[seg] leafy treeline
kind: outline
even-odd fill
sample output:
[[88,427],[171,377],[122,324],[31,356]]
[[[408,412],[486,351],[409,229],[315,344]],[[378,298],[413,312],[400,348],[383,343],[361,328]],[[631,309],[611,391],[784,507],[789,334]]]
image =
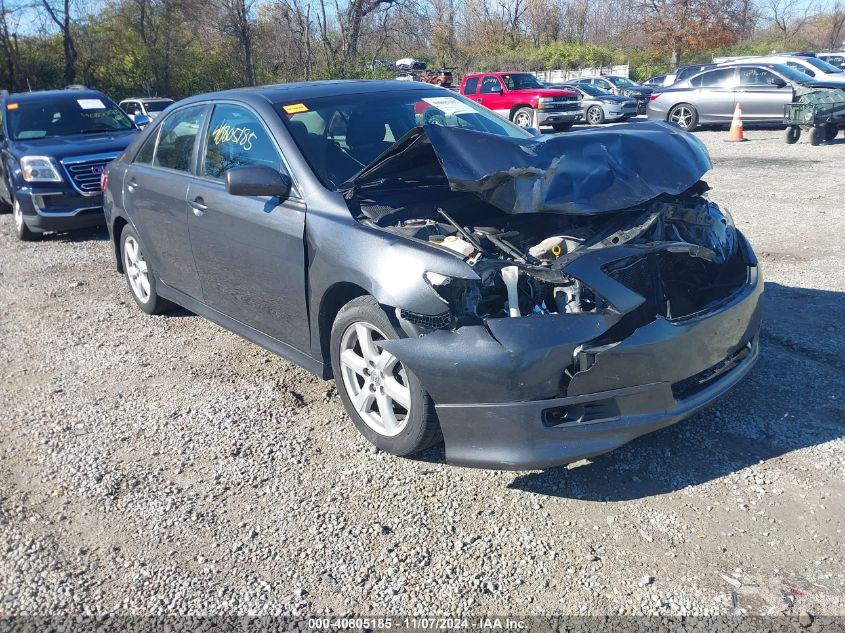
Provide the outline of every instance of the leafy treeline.
[[827,0],[828,6],[808,4],[802,0],[485,0],[0,0],[0,82],[12,91],[43,89],[81,83],[102,89],[117,99],[132,94],[180,96],[243,85],[311,79],[393,76],[377,62],[411,55],[435,65],[455,68],[458,75],[469,70],[580,68],[630,62],[633,75],[640,79],[669,70],[677,62],[707,60],[714,54],[760,53],[799,47],[823,48],[840,44],[844,34],[845,0]]

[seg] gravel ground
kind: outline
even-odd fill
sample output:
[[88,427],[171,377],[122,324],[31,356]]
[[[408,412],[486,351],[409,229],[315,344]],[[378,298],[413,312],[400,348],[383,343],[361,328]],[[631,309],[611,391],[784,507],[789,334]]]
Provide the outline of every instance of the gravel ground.
[[482,471],[445,466],[441,447],[409,460],[371,450],[348,420],[332,385],[187,312],[152,318],[139,312],[112,266],[104,231],[52,237],[31,245],[12,240],[12,216],[0,215],[0,614],[284,614],[345,613],[782,614],[845,615],[845,440],[845,248],[841,189],[845,139],[820,147],[784,145],[780,131],[746,130],[747,144],[725,144],[726,132],[699,132],[713,154],[712,197],[730,210],[757,250],[767,282],[762,359],[749,378],[713,409],[588,462],[540,472]]

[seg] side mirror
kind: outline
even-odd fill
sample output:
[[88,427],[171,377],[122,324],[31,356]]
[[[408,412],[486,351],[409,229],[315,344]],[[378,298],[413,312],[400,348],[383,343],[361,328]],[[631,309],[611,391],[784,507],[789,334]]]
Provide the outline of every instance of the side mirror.
[[497,91],[497,94],[501,96],[504,94],[504,90],[503,88],[499,88]]
[[142,114],[136,114],[134,117],[134,122],[137,128],[141,129],[150,123],[151,121],[150,117]]
[[773,78],[770,82],[771,84],[777,88],[782,88],[786,86],[788,84],[783,79],[779,78]]
[[283,200],[289,196],[292,185],[292,181],[289,176],[267,166],[259,165],[248,165],[229,169],[225,174],[225,184],[226,190],[229,194],[239,196],[265,196],[278,197]]

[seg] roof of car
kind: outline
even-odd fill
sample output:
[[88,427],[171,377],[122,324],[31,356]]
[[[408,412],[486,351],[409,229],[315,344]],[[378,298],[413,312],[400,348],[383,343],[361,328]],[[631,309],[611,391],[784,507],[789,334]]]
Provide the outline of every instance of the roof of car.
[[48,100],[60,97],[77,98],[100,98],[104,97],[103,93],[95,90],[87,89],[77,89],[67,89],[49,90],[15,93],[9,94],[6,98],[17,102],[36,101]]
[[[225,99],[241,96],[246,97],[259,95],[272,103],[283,102],[293,102],[322,97],[352,94],[415,90],[437,90],[442,88],[423,82],[412,82],[392,80],[328,80],[318,81],[268,85],[240,88],[211,93],[196,95],[183,102],[202,101],[210,99]],[[445,93],[454,94],[450,91],[442,89]]]
[[174,100],[170,98],[162,97],[128,97],[120,101],[122,103],[126,101],[166,101],[173,102]]

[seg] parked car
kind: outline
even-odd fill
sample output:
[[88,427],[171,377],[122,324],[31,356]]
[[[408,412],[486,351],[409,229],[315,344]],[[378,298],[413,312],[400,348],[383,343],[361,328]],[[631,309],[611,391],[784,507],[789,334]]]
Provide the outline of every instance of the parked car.
[[173,99],[157,97],[146,97],[142,98],[131,98],[120,101],[119,106],[127,115],[134,123],[136,115],[145,116],[150,119],[156,118],[161,112],[174,103]]
[[574,90],[549,89],[533,75],[526,72],[494,72],[488,73],[470,74],[464,77],[460,87],[460,93],[492,110],[522,128],[550,126],[559,132],[570,130],[581,111],[580,97]]
[[637,101],[638,109],[638,114],[644,114],[647,106],[648,100],[653,91],[651,88],[638,84],[625,77],[609,75],[592,77],[583,77],[574,81],[579,84],[588,84],[593,85],[609,93],[633,98]]
[[138,130],[122,110],[101,92],[77,88],[14,94],[3,93],[0,108],[3,115],[0,133],[0,201],[13,209],[15,233],[20,240],[33,240],[46,231],[65,231],[104,224],[100,186],[100,178],[105,166],[125,149]]
[[672,424],[714,401],[740,380],[757,358],[762,281],[751,247],[726,214],[702,196],[709,159],[702,143],[671,125],[649,122],[536,137],[464,97],[424,83],[334,81],[271,86],[200,95],[182,101],[152,123],[107,173],[105,201],[115,259],[140,310],[158,314],[177,303],[334,382],[350,418],[368,441],[393,454],[410,454],[444,438],[448,462],[502,468],[542,468],[605,452],[647,432]]
[[427,83],[441,86],[445,88],[448,88],[452,86],[453,76],[451,69],[438,69],[436,70],[430,70],[426,72],[422,79]]
[[608,122],[626,120],[637,115],[638,107],[635,99],[608,93],[595,86],[588,84],[575,84],[558,84],[551,87],[573,90],[576,90],[581,96],[582,111],[578,118],[592,125],[596,125]]
[[687,79],[705,70],[715,67],[716,63],[708,63],[706,64],[698,64],[682,66],[678,67],[672,74],[666,76],[663,83],[664,86],[669,86]]
[[667,75],[657,75],[649,78],[642,83],[642,85],[653,88],[663,86]]
[[781,64],[806,75],[817,81],[833,83],[845,84],[845,71],[814,56],[798,55],[789,56],[785,55],[771,55],[766,56],[735,60],[726,62],[719,65],[732,65],[752,63],[763,64]]
[[845,70],[845,52],[823,52],[817,54],[817,57],[823,61],[831,65]]
[[782,64],[739,64],[722,66],[708,70],[653,94],[647,110],[648,119],[669,121],[690,132],[700,125],[730,124],[737,103],[741,104],[744,122],[782,124],[784,115],[784,108],[802,93],[810,90],[836,88],[842,84],[817,81],[807,75]]

